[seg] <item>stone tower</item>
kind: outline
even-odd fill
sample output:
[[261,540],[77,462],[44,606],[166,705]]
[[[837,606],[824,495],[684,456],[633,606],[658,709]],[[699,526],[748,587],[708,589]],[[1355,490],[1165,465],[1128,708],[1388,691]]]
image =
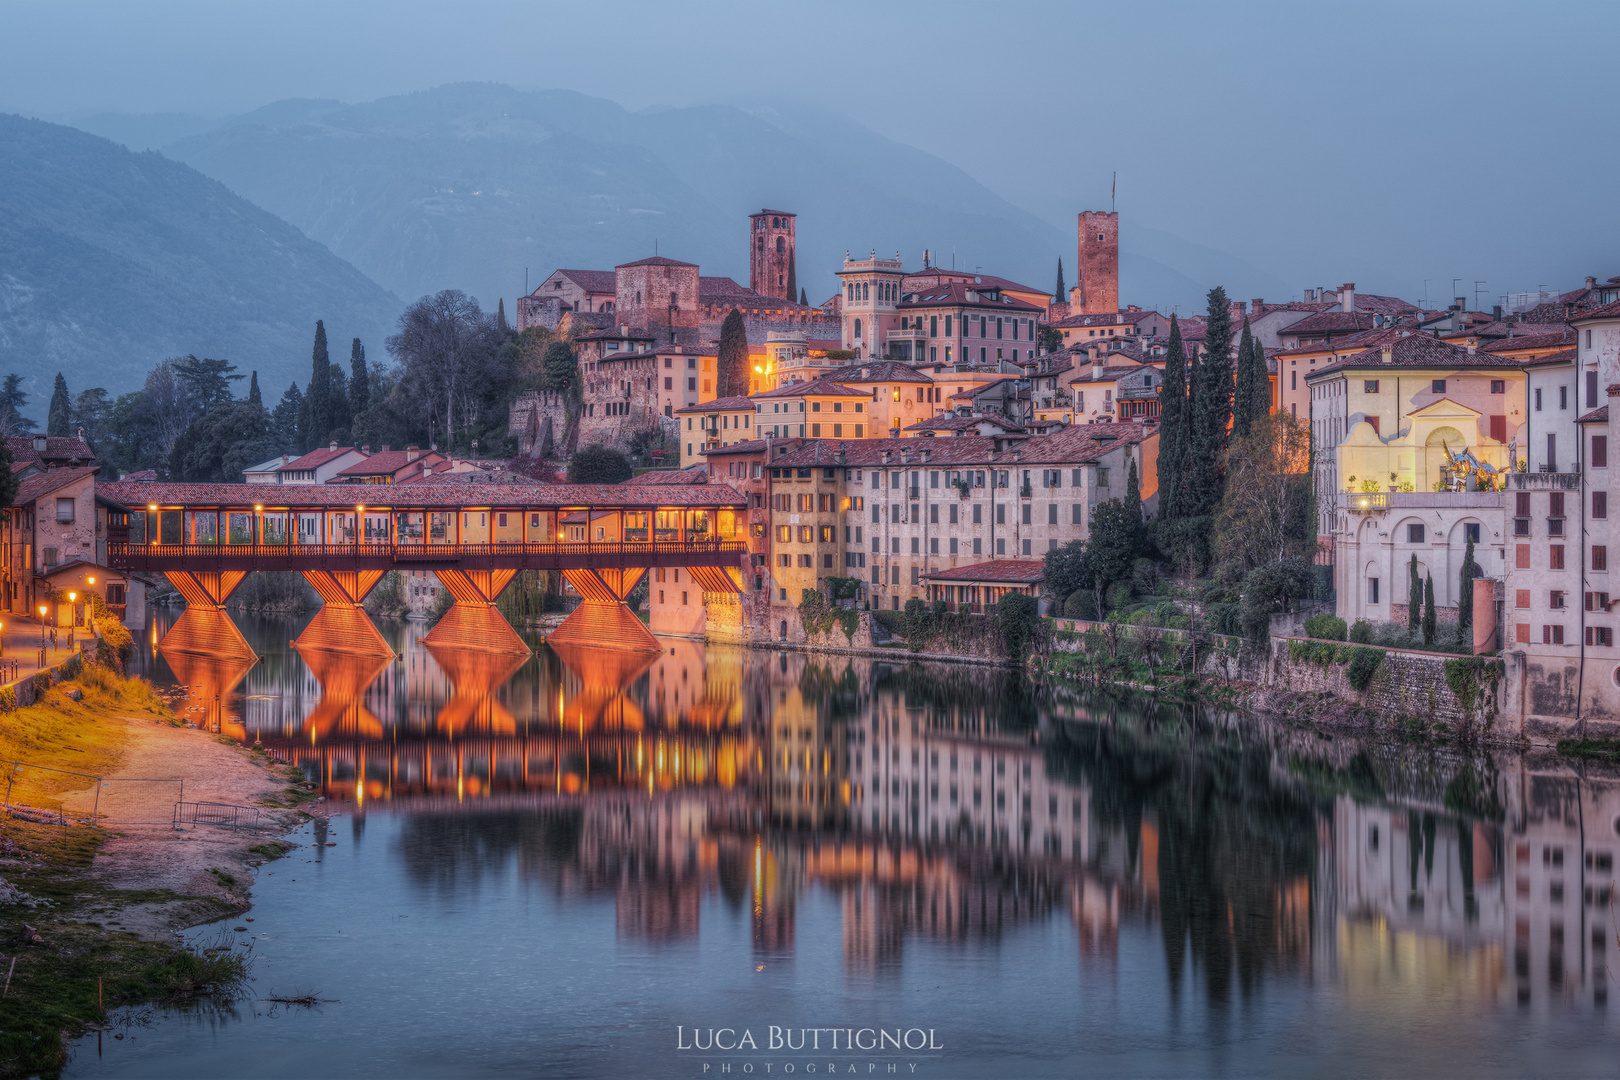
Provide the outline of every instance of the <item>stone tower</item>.
[[1118,218],[1115,212],[1088,211],[1079,213],[1078,250],[1078,278],[1076,288],[1070,292],[1079,305],[1071,308],[1070,314],[1113,314],[1119,312],[1119,275]]
[[750,216],[751,227],[749,287],[761,295],[796,301],[798,293],[794,270],[796,235],[796,214],[775,210],[764,209]]

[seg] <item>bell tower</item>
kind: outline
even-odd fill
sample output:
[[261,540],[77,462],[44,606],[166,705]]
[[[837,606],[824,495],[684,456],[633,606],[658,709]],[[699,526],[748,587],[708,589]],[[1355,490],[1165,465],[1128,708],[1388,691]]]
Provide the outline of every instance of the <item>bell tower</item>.
[[758,294],[797,302],[799,289],[796,278],[796,215],[789,212],[764,209],[750,216],[750,274],[749,287]]
[[1079,213],[1078,246],[1078,281],[1070,296],[1078,305],[1071,307],[1071,314],[1116,314],[1119,310],[1119,280],[1118,215],[1114,212],[1087,211]]

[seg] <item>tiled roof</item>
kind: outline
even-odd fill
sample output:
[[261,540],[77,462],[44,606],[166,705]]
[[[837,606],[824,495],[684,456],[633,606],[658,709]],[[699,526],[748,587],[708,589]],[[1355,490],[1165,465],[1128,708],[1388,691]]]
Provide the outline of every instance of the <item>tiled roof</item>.
[[1325,374],[1350,369],[1369,369],[1397,367],[1456,369],[1461,368],[1512,368],[1520,366],[1519,360],[1482,351],[1471,353],[1466,349],[1443,342],[1428,335],[1419,333],[1399,339],[1389,346],[1392,356],[1390,365],[1382,362],[1382,347],[1363,350],[1307,374],[1306,381],[1313,380]]
[[755,406],[751,398],[744,395],[721,398],[675,410],[676,414],[685,413],[700,413],[726,411],[754,410]]
[[[942,305],[980,307],[1026,314],[1040,314],[1044,309],[1021,300],[1009,294],[1004,294],[999,301],[992,301],[984,296],[991,286],[966,284],[958,282],[939,285],[904,294],[897,308],[903,309],[936,307]],[[980,295],[978,300],[970,300],[967,295],[970,290]]]
[[[962,282],[970,287],[985,289],[995,288],[1048,295],[1052,295],[1049,290],[1033,288],[993,275],[978,274],[965,276],[978,280]],[[942,281],[964,276],[962,271],[943,270],[936,267],[929,268],[904,275],[903,289],[907,292],[925,291],[930,287],[918,284],[924,278],[933,277]]]
[[96,475],[96,467],[79,467],[77,468],[58,468],[26,478],[20,484],[12,505],[24,506],[83,478]]
[[1409,327],[1394,327],[1363,331],[1342,336],[1329,343],[1305,346],[1276,352],[1275,356],[1283,358],[1331,353],[1346,353],[1390,343],[1418,332]]
[[[796,467],[829,466],[869,467],[916,465],[982,465],[994,462],[998,467],[1016,462],[1023,466],[1035,464],[1076,464],[1095,461],[1123,444],[1141,442],[1149,430],[1137,422],[1070,426],[1045,436],[965,436],[943,439],[807,440],[804,446],[769,462],[773,466]],[[884,451],[889,453],[888,463],[883,462]]]
[[1312,314],[1278,332],[1284,335],[1298,335],[1344,333],[1372,329],[1374,324],[1371,313],[1329,310]]
[[1065,328],[1134,325],[1152,318],[1160,317],[1157,311],[1148,311],[1076,315],[1051,324],[1054,328]]
[[707,467],[703,465],[694,465],[683,469],[673,470],[658,470],[642,473],[622,482],[620,486],[670,486],[706,484],[709,478]]
[[1480,346],[1483,351],[1500,352],[1541,349],[1546,348],[1558,348],[1575,344],[1576,334],[1572,327],[1565,325],[1549,331],[1508,337]]
[[280,470],[301,471],[313,470],[331,460],[352,452],[359,452],[357,448],[340,446],[334,449],[330,447],[323,447],[305,454],[281,466]]
[[602,330],[579,336],[576,340],[581,341],[608,340],[637,340],[654,341],[657,336],[643,328],[631,327],[626,331],[615,325]]
[[1569,321],[1573,323],[1593,319],[1605,319],[1620,318],[1620,301],[1580,311],[1570,316]]
[[697,264],[688,263],[659,256],[655,256],[621,264],[617,264],[616,268],[651,266],[676,267],[685,267],[696,268]]
[[923,573],[922,578],[934,581],[953,581],[1032,584],[1040,582],[1044,576],[1044,561],[1035,559],[1019,560],[1002,559]]
[[931,384],[934,379],[903,362],[888,360],[880,360],[861,364],[850,364],[827,373],[822,377],[841,382],[901,382]]
[[1568,348],[1530,358],[1517,358],[1518,365],[1523,367],[1553,365],[1576,362],[1577,350],[1573,348]]
[[817,396],[870,397],[869,393],[845,387],[828,376],[824,375],[811,381],[800,383],[790,383],[773,391],[762,392],[752,396],[756,399],[769,399],[807,395]]
[[[744,497],[724,485],[627,486],[595,484],[528,484],[520,481],[492,483],[487,473],[448,473],[433,478],[433,482],[356,487],[348,485],[287,486],[114,481],[99,486],[110,498],[126,505],[272,506],[281,507],[352,507],[358,502],[378,507],[454,507],[488,505],[521,507],[642,506],[741,507]],[[448,481],[449,477],[469,477],[466,481]]]
[[1001,428],[1007,432],[1020,433],[1026,430],[1024,426],[1007,418],[996,416],[979,415],[975,416],[931,418],[919,421],[905,428],[908,431],[959,431],[976,429],[981,423],[988,423]]
[[777,299],[762,297],[752,289],[741,285],[728,276],[699,276],[700,300],[706,295],[712,296],[735,295],[745,297],[764,299]]
[[47,436],[43,437],[46,444],[44,450],[35,450],[35,441],[38,435],[6,436],[6,445],[14,461],[93,461],[96,456],[87,442],[76,437]]
[[[412,462],[410,452],[403,450],[384,450],[373,454],[369,457],[339,471],[338,476],[361,476],[392,475]],[[415,455],[415,461],[423,461],[427,459],[442,460],[444,456],[431,450],[425,454],[418,451]]]
[[1578,423],[1608,423],[1609,406],[1606,404],[1583,415],[1578,418]]
[[1160,370],[1152,365],[1142,364],[1134,364],[1129,366],[1121,365],[1104,367],[1101,380],[1094,378],[1092,367],[1084,367],[1080,369],[1080,373],[1068,381],[1070,385],[1097,382],[1112,382],[1124,376],[1150,368],[1155,371]]
[[553,273],[563,275],[584,290],[593,293],[614,293],[616,289],[616,278],[613,271],[567,269],[559,269]]
[[1378,313],[1389,315],[1397,315],[1417,312],[1421,310],[1418,306],[1400,298],[1358,292],[1354,293],[1354,307],[1357,312]]

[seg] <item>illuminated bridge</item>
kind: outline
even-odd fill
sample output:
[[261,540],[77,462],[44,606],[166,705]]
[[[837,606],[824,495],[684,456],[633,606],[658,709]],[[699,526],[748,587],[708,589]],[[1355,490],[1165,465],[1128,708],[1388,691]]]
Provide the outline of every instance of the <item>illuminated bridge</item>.
[[[98,493],[127,509],[109,525],[108,563],[116,568],[164,574],[193,609],[221,608],[246,576],[255,571],[297,571],[309,581],[332,612],[356,608],[389,570],[433,571],[456,602],[429,636],[445,643],[485,649],[528,651],[491,606],[519,570],[559,570],[583,601],[548,640],[589,646],[657,650],[656,638],[624,606],[624,598],[651,567],[684,567],[706,592],[740,592],[745,499],[724,485],[232,485],[121,481],[98,485]],[[346,634],[381,639],[357,611]]]

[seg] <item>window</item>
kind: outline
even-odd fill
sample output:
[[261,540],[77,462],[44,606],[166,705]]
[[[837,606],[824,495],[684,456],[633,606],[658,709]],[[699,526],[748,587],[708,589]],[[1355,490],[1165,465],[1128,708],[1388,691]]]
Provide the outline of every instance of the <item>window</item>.
[[1542,644],[1563,645],[1563,629],[1562,625],[1544,625],[1542,628],[1543,633]]
[[1447,391],[1447,381],[1443,379],[1433,380],[1431,389],[1434,394],[1445,394]]
[[56,498],[56,522],[61,523],[72,523],[75,519],[75,500],[71,498]]
[[1606,571],[1606,545],[1593,545],[1591,549],[1591,568],[1595,571]]
[[1559,410],[1565,410],[1568,408],[1568,386],[1559,386]]
[[1607,515],[1607,493],[1602,491],[1593,491],[1591,505],[1591,514],[1594,519],[1605,519]]
[[1598,373],[1594,370],[1585,373],[1585,388],[1586,408],[1597,408],[1597,392],[1598,388],[1597,381]]
[[1479,544],[1481,536],[1481,527],[1479,523],[1466,523],[1464,526],[1464,543],[1470,543]]
[[1515,495],[1516,516],[1526,518],[1531,517],[1531,495],[1527,492],[1520,492]]
[[1607,441],[1606,436],[1592,436],[1591,444],[1590,464],[1594,467],[1606,467],[1607,461]]
[[1107,467],[1099,467],[1096,469],[1097,479],[1097,486],[1100,488],[1109,487],[1109,479],[1110,469]]
[[1425,525],[1418,523],[1407,525],[1407,542],[1415,544],[1424,542],[1425,536]]
[[1536,388],[1533,393],[1533,409],[1538,412],[1542,410],[1542,389]]
[[1612,631],[1610,627],[1588,626],[1586,630],[1586,644],[1590,646],[1612,646]]
[[1379,393],[1379,380],[1366,380],[1364,383],[1364,393],[1369,394],[1375,394]]
[[1505,380],[1491,380],[1490,392],[1493,394],[1505,394]]
[[1528,609],[1531,605],[1531,592],[1527,589],[1518,589],[1515,594],[1515,607],[1521,609]]
[[1609,594],[1600,592],[1586,592],[1585,597],[1585,611],[1607,611],[1609,604]]
[[1072,514],[1072,524],[1078,526],[1083,524],[1082,515],[1082,504],[1078,503],[1071,504]]
[[1549,548],[1549,568],[1555,570],[1561,570],[1565,569],[1565,561],[1564,556],[1565,552],[1564,545],[1551,545]]
[[1563,492],[1552,492],[1549,496],[1549,517],[1556,518],[1563,518],[1565,515],[1565,501]]
[[43,563],[47,567],[52,567],[56,565],[58,561],[58,549],[54,547],[43,547],[42,552]]
[[1566,594],[1564,591],[1554,590],[1549,592],[1549,607],[1555,610],[1563,610],[1566,606]]
[[1530,545],[1526,544],[1518,544],[1515,548],[1515,568],[1520,569],[1529,569],[1531,565],[1530,554]]
[[777,527],[776,541],[780,543],[786,543],[791,542],[791,535],[792,531],[790,526],[785,525]]
[[1048,525],[1054,525],[1058,524],[1058,505],[1054,503],[1048,505]]
[[1370,604],[1379,604],[1380,582],[1380,578],[1368,578],[1367,601]]

